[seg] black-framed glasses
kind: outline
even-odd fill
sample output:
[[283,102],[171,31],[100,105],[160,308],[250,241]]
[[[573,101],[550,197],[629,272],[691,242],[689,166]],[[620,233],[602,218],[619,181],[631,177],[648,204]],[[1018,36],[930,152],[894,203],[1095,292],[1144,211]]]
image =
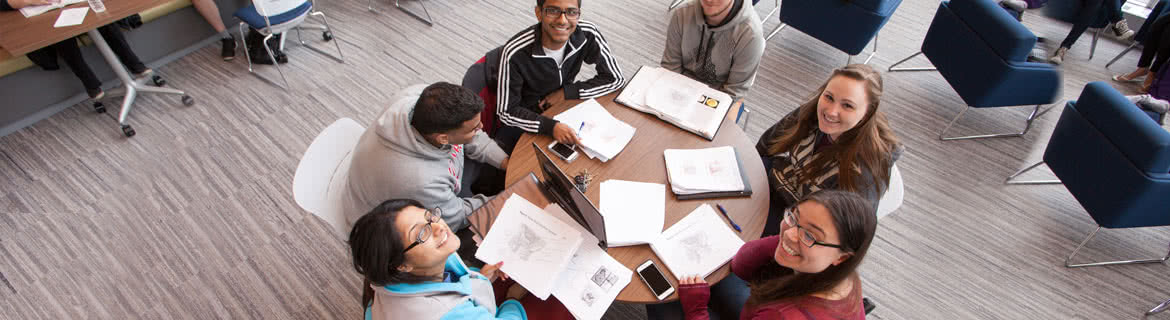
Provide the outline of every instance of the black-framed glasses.
[[791,208],[785,210],[782,222],[790,227],[796,227],[799,234],[799,242],[809,248],[813,247],[814,245],[818,245],[835,248],[842,250],[846,249],[838,244],[833,244],[817,241],[814,234],[799,225],[798,212],[795,208]]
[[580,17],[581,11],[579,8],[570,8],[562,9],[558,7],[544,7],[542,11],[545,17],[549,19],[558,19],[563,13],[567,19],[576,19]]
[[424,219],[428,222],[415,225],[411,230],[419,229],[415,235],[415,241],[409,246],[403,250],[403,254],[404,254],[411,249],[429,240],[434,231],[430,224],[439,222],[441,217],[441,209],[437,207],[433,209],[427,210],[424,214]]

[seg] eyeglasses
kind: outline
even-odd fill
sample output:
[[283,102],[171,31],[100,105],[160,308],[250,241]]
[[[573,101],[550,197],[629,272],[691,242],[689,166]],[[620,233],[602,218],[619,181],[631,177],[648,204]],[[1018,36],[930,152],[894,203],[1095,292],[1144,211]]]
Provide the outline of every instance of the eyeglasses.
[[566,18],[573,20],[578,19],[580,16],[581,12],[579,8],[570,8],[562,9],[558,7],[544,7],[542,11],[546,19],[555,19],[559,18],[563,13]]
[[785,210],[782,222],[790,227],[795,227],[799,233],[799,242],[804,245],[810,248],[815,245],[819,245],[829,247],[845,250],[845,248],[838,244],[831,244],[817,241],[815,235],[799,225],[798,213],[794,208]]
[[433,209],[427,210],[424,214],[424,219],[428,222],[415,225],[415,227],[410,230],[417,228],[419,229],[415,237],[415,241],[409,246],[403,250],[403,254],[415,247],[429,240],[433,232],[432,224],[439,222],[441,215],[441,209],[437,207]]

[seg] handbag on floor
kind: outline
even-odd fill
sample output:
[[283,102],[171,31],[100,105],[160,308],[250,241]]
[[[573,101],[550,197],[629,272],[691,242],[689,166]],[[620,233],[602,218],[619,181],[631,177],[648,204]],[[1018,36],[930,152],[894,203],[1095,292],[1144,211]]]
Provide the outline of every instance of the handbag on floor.
[[[252,63],[257,64],[273,64],[272,59],[261,43],[262,43],[265,36],[254,29],[249,27],[249,31],[245,39],[246,44],[250,58]],[[287,56],[280,49],[280,41],[281,35],[277,34],[270,39],[266,45],[270,48],[277,62],[283,64],[288,62]]]

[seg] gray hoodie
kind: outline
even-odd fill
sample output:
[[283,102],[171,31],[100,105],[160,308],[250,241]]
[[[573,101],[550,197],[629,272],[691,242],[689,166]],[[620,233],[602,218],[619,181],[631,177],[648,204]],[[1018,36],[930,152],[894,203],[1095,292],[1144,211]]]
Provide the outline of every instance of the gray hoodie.
[[661,62],[662,67],[687,76],[729,94],[735,99],[742,99],[753,84],[765,47],[762,24],[750,0],[743,0],[742,5],[737,12],[730,13],[731,20],[718,27],[712,27],[707,24],[698,0],[691,0],[673,10],[667,33],[666,45]]
[[360,138],[354,150],[343,200],[346,220],[350,227],[359,218],[385,200],[400,198],[417,200],[429,209],[435,207],[441,208],[443,218],[454,231],[467,226],[466,217],[488,200],[484,195],[477,195],[467,198],[458,198],[465,157],[499,168],[507,155],[485,132],[479,132],[470,144],[437,147],[428,142],[410,123],[411,115],[417,101],[426,85],[415,85],[404,89],[393,97],[389,106]]

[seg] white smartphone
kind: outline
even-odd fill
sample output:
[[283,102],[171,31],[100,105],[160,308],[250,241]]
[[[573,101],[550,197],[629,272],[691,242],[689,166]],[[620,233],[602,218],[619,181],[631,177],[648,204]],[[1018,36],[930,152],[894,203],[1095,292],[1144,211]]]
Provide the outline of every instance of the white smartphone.
[[573,145],[562,144],[556,141],[555,141],[548,146],[549,151],[550,149],[553,153],[567,162],[571,162],[578,157],[578,153]]
[[675,289],[660,270],[655,265],[652,260],[648,260],[637,268],[637,273],[644,282],[651,290],[658,300],[662,300],[674,293]]

